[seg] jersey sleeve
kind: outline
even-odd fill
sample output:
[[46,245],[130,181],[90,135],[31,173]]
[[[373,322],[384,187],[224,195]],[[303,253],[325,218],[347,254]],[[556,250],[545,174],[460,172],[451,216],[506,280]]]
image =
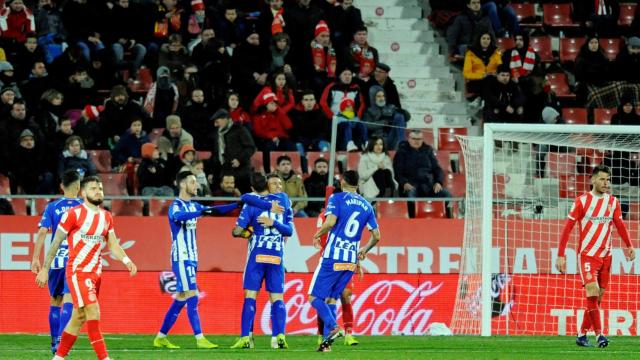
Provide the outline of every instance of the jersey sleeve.
[[52,204],[54,203],[49,203],[51,204],[47,205],[39,222],[38,227],[41,228],[46,228],[50,230],[51,230],[53,226],[53,222],[51,212]]
[[64,234],[68,234],[72,229],[75,224],[77,219],[76,215],[76,211],[72,208],[64,213],[60,221],[58,226],[58,230],[63,232]]
[[379,226],[378,225],[374,210],[371,207],[370,209],[367,221],[367,225],[369,230],[372,231],[378,229]]
[[568,243],[570,236],[572,230],[576,222],[583,218],[583,213],[582,204],[580,198],[576,198],[567,218],[560,237],[560,241],[558,249],[558,256],[561,257],[565,256],[566,247]]
[[337,197],[332,194],[329,198],[325,212],[325,217],[329,216],[327,215],[331,215],[338,216],[339,211]]
[[240,227],[244,229],[245,229],[251,224],[252,216],[251,206],[245,205],[244,205],[238,217],[236,222],[236,226]]
[[108,224],[107,231],[109,233],[114,233],[115,235],[114,224],[114,220],[112,215],[111,212],[107,211],[106,210],[105,217],[106,219]]
[[620,202],[617,198],[616,201],[616,207],[614,211],[613,220],[615,226],[620,237],[628,248],[632,248],[632,245],[629,232],[623,220]]
[[176,221],[180,222],[189,220],[201,216],[202,205],[195,203],[195,211],[191,211],[182,207],[179,203],[174,202],[171,206],[169,210],[169,219],[172,221]]
[[583,211],[582,204],[580,200],[580,198],[576,198],[567,217],[572,220],[575,221],[581,220],[583,216]]

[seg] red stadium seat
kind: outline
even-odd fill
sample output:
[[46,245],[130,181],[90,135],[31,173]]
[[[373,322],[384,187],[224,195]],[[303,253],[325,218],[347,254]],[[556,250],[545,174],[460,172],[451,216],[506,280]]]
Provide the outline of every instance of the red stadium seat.
[[573,21],[572,16],[571,4],[543,4],[543,21],[544,25],[556,28],[579,27],[579,24]]
[[446,218],[445,203],[444,201],[425,201],[423,202],[418,202],[416,209],[416,218]]
[[53,199],[42,198],[39,198],[35,199],[35,207],[34,209],[35,213],[31,215],[35,215],[39,216],[43,214],[46,207]]
[[10,188],[10,183],[9,178],[1,174],[0,175],[0,194],[9,194],[11,193]]
[[565,73],[549,73],[546,77],[550,84],[552,90],[554,91],[558,98],[563,99],[576,99],[576,94],[572,93],[569,87],[569,84]]
[[559,178],[559,194],[561,198],[575,198],[586,192],[590,191],[590,175],[563,174]]
[[560,175],[569,175],[576,174],[577,170],[577,155],[574,153],[562,153],[550,152],[547,156],[547,169],[549,173],[548,178],[559,178]]
[[577,160],[580,163],[584,163],[588,168],[584,169],[582,172],[590,174],[593,168],[603,163],[605,154],[602,151],[590,148],[576,148],[576,154],[581,158]]
[[504,53],[506,50],[511,49],[515,47],[515,41],[512,37],[509,37],[505,38],[497,38],[496,41],[496,46]]
[[250,160],[251,164],[251,168],[252,167],[254,172],[264,172],[263,159],[263,155],[261,151],[256,151],[252,156]]
[[603,50],[606,56],[610,61],[614,61],[619,53],[622,42],[620,38],[611,38],[607,39],[601,38],[599,41],[600,46]]
[[445,173],[452,172],[450,154],[450,152],[448,151],[439,150],[438,152],[437,150],[435,155],[439,165],[445,172]]
[[559,51],[559,57],[561,63],[574,62],[581,48],[587,40],[584,38],[560,38]]
[[587,114],[587,110],[584,108],[562,108],[562,117],[566,124],[588,124]]
[[377,218],[408,218],[407,202],[381,201],[377,203],[376,214],[377,212]]
[[149,216],[166,216],[168,213],[168,209],[173,201],[174,200],[168,199],[150,199],[149,202]]
[[114,199],[111,203],[111,211],[114,216],[143,216],[142,208],[143,208],[143,200],[118,200]]
[[351,152],[347,153],[347,170],[353,170],[357,171],[360,160],[361,154],[360,152]]
[[11,205],[13,209],[14,213],[14,215],[24,215],[24,216],[28,215],[27,208],[27,200],[29,199],[23,198],[9,198],[8,201]]
[[530,37],[530,45],[539,56],[541,61],[547,63],[555,61],[552,51],[551,38],[547,36],[541,36],[537,37]]
[[453,173],[449,173],[445,178],[445,186],[449,191],[453,197],[464,197],[466,193],[466,179],[464,174]]
[[302,174],[301,162],[299,153],[296,151],[271,151],[270,154],[271,170],[274,171],[277,169],[277,158],[281,156],[285,155],[290,157],[292,162],[292,170],[297,174]]
[[210,151],[197,151],[197,159],[202,160],[207,160],[212,156],[212,152]]
[[620,12],[618,21],[618,25],[627,27],[631,25],[635,17],[636,7],[637,9],[637,4],[633,3],[622,3],[618,6],[620,6]]
[[537,21],[535,9],[535,4],[531,3],[512,3],[508,5],[514,10],[521,27],[542,27],[542,24]]
[[625,219],[629,220],[636,221],[640,220],[640,203],[635,202],[629,204],[629,210]]
[[99,173],[110,173],[112,169],[111,164],[111,152],[108,150],[87,150],[90,158],[93,162],[95,164],[96,168]]
[[121,173],[117,174],[98,174],[102,180],[104,192],[105,195],[128,195],[127,191],[126,174]]
[[613,116],[613,115],[617,113],[617,109],[615,108],[611,109],[601,108],[597,108],[595,109],[594,110],[594,120],[595,124],[600,125],[607,125],[611,124],[611,120]]
[[158,138],[161,136],[165,129],[163,128],[155,128],[150,132],[149,137],[151,142],[156,143]]
[[439,128],[438,146],[438,150],[447,150],[455,152],[461,152],[461,147],[455,135],[467,135],[467,128]]

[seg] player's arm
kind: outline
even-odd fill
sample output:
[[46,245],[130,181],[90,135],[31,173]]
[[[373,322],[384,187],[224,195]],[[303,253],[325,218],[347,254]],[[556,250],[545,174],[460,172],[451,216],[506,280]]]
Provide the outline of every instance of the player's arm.
[[253,194],[248,193],[241,196],[241,202],[242,202],[251,206],[256,207],[262,210],[269,211],[274,212],[272,213],[280,214],[284,213],[284,207],[280,205],[278,201],[273,201],[269,202],[262,199],[260,197]]
[[560,237],[560,241],[558,249],[558,254],[555,265],[557,270],[562,273],[566,273],[566,262],[565,253],[566,249],[570,236],[572,230],[577,220],[582,218],[582,208],[581,203],[577,198],[566,220],[562,231]]
[[290,222],[284,223],[273,219],[267,216],[261,216],[257,218],[258,223],[268,227],[273,227],[278,230],[278,232],[284,236],[291,236],[293,232],[293,227]]
[[622,218],[622,214],[619,201],[618,202],[616,209],[614,212],[613,221],[615,225],[619,235],[622,239],[626,246],[628,260],[631,261],[635,259],[635,251],[633,247],[627,227]]
[[327,233],[333,228],[337,221],[337,217],[336,216],[332,214],[328,214],[324,222],[313,237],[313,242],[315,247],[318,248],[320,247],[320,238]]
[[44,287],[48,280],[48,274],[51,264],[60,245],[65,238],[67,234],[59,228],[55,235],[50,248],[47,254],[42,267],[39,272],[36,278],[36,282],[39,287]]
[[34,274],[38,274],[41,268],[40,259],[40,255],[44,246],[44,242],[46,235],[48,232],[48,228],[44,227],[40,227],[38,231],[36,241],[34,246],[34,250],[31,265],[31,270]]
[[232,235],[233,237],[244,238],[248,238],[250,235],[250,231],[241,227],[236,225],[233,229],[232,231]]
[[108,236],[108,246],[110,251],[116,258],[116,259],[120,261],[126,266],[129,271],[131,276],[134,276],[137,272],[137,268],[136,266],[127,255],[120,245],[119,241],[116,236],[114,231],[109,231]]
[[251,231],[247,230],[250,224],[250,220],[248,220],[252,218],[252,210],[251,212],[252,207],[248,206],[244,206],[239,215],[235,226],[232,231],[232,236],[242,238],[248,239],[251,235]]
[[368,243],[363,247],[359,250],[359,258],[360,260],[364,260],[366,256],[366,255],[371,249],[377,245],[381,238],[381,236],[380,232],[378,228],[371,230],[371,235],[372,235]]

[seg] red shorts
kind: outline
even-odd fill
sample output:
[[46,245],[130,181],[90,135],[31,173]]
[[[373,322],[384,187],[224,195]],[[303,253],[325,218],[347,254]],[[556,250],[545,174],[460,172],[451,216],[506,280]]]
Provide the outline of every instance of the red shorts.
[[87,273],[79,272],[67,277],[67,282],[73,302],[75,308],[82,308],[87,305],[97,303],[101,279],[99,275],[94,273]]
[[612,256],[602,257],[596,257],[580,255],[580,274],[582,278],[583,284],[588,284],[596,281],[601,289],[606,289],[610,280],[610,273],[612,260]]

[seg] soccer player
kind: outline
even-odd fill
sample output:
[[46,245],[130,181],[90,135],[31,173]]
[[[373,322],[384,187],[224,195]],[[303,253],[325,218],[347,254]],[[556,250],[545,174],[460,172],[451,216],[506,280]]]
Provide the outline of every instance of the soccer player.
[[97,176],[84,177],[81,183],[81,188],[83,195],[83,204],[71,208],[62,216],[49,251],[43,265],[36,278],[36,282],[41,288],[47,284],[50,267],[63,240],[67,238],[69,249],[69,256],[66,268],[66,280],[69,285],[74,307],[71,318],[61,336],[54,360],[62,360],[69,352],[76,340],[82,326],[86,322],[90,342],[99,360],[109,359],[105,343],[100,330],[100,309],[98,301],[98,296],[100,287],[102,266],[101,251],[106,244],[114,257],[124,263],[132,277],[136,274],[137,268],[121,247],[115,233],[111,213],[99,207],[102,203],[104,198],[102,182]]
[[592,190],[576,198],[566,221],[561,235],[556,264],[557,270],[562,273],[566,273],[566,265],[565,252],[569,237],[575,223],[579,223],[580,241],[578,249],[580,272],[586,293],[587,301],[586,311],[576,341],[576,345],[584,347],[592,347],[587,338],[587,333],[592,327],[596,335],[598,347],[606,347],[609,341],[602,333],[599,306],[609,282],[612,257],[611,252],[611,229],[614,224],[626,247],[627,260],[632,261],[635,257],[635,252],[630,239],[629,233],[623,221],[620,203],[616,197],[610,194],[609,189],[611,170],[606,166],[600,165],[594,168],[591,179]]
[[[51,352],[55,353],[60,336],[71,317],[73,306],[68,286],[65,280],[65,269],[69,251],[67,242],[63,241],[54,257],[49,274],[48,286],[50,297],[49,321],[51,338]],[[48,231],[52,231],[52,240],[55,235],[57,227],[62,217],[67,210],[83,203],[78,197],[80,189],[80,174],[73,169],[63,174],[60,186],[64,193],[63,197],[52,202],[47,205],[39,223],[39,228],[31,265],[31,269],[34,274],[38,274],[41,269],[40,257]]]
[[[329,233],[328,242],[323,252],[312,279],[309,290],[309,301],[324,322],[324,339],[317,351],[324,352],[331,351],[331,345],[336,338],[344,335],[344,331],[339,327],[336,321],[336,303],[338,298],[343,292],[357,268],[358,259],[363,260],[367,253],[380,241],[380,233],[372,206],[361,196],[357,192],[359,178],[357,172],[350,170],[344,173],[341,182],[343,192],[331,195],[325,213],[326,219],[322,226],[313,237],[314,245],[320,248],[320,239],[324,234]],[[365,246],[359,249],[361,235],[365,225],[369,228],[372,238]]]
[[[256,173],[251,180],[253,190],[266,201],[276,201],[282,204],[284,208],[284,214],[279,214],[261,209],[248,204],[243,208],[232,233],[234,237],[246,237],[246,231],[250,226],[254,229],[249,241],[249,252],[243,279],[243,286],[245,298],[242,311],[241,324],[241,336],[231,348],[252,348],[251,336],[256,309],[256,298],[264,280],[271,304],[272,333],[276,338],[271,347],[288,348],[285,336],[286,308],[283,300],[285,271],[283,259],[285,241],[284,237],[291,236],[293,232],[293,213],[290,200],[286,194],[281,192],[282,185],[277,184],[276,176],[270,176],[269,181],[264,175]],[[271,191],[278,193],[270,193],[268,182],[272,183]]]
[[189,321],[196,339],[197,349],[213,349],[219,346],[209,342],[202,333],[198,307],[199,302],[196,276],[198,256],[197,251],[196,232],[197,218],[203,215],[220,215],[234,210],[238,207],[238,203],[215,206],[204,206],[190,199],[197,196],[198,185],[195,175],[189,171],[182,171],[177,174],[176,183],[179,188],[179,196],[173,202],[169,210],[168,216],[170,224],[172,239],[171,258],[173,271],[177,279],[177,295],[167,312],[160,330],[154,339],[153,347],[175,349],[181,348],[168,340],[167,335],[177,319],[182,309],[186,304]]

